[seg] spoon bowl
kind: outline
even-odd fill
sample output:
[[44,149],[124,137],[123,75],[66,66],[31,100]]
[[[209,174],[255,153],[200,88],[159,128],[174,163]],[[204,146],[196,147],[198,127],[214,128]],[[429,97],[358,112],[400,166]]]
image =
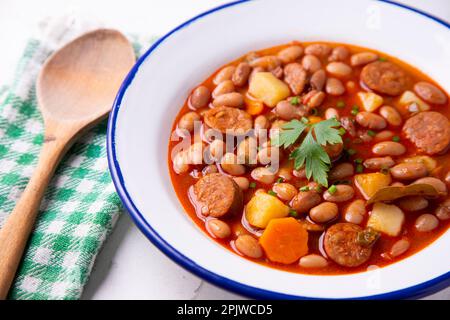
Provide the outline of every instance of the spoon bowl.
[[38,163],[32,176],[20,199],[0,231],[0,299],[5,299],[13,280],[29,236],[33,228],[40,203],[49,182],[60,160],[79,135],[89,129],[107,116],[112,106],[113,101],[122,81],[135,62],[135,56],[132,46],[124,36],[118,31],[105,29],[100,29],[85,34],[69,43],[49,57],[39,74],[36,86],[38,104],[44,118],[45,130],[44,140]]

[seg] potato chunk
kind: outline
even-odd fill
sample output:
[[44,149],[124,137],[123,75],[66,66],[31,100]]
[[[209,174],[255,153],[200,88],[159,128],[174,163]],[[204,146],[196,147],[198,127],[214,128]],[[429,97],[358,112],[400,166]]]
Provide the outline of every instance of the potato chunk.
[[372,112],[379,108],[383,103],[383,98],[380,96],[374,93],[370,92],[359,92],[358,95],[364,109],[369,112]]
[[430,109],[430,106],[416,95],[416,94],[411,91],[405,91],[399,99],[399,104],[403,106],[408,106],[412,104],[416,104],[418,106],[419,110],[415,110],[416,112],[419,111],[426,111]]
[[249,89],[249,93],[254,97],[259,100],[264,102],[268,107],[275,107],[277,103],[287,98],[290,94],[290,90],[288,86],[282,81],[277,78],[270,72],[260,72],[255,74],[250,82]]
[[401,231],[405,218],[403,211],[398,207],[394,205],[390,205],[379,202],[374,204],[373,209],[370,215],[367,223],[367,227],[370,227],[378,231],[394,237],[399,235]]
[[367,200],[373,196],[378,190],[384,187],[389,186],[392,180],[390,174],[385,174],[377,172],[377,173],[360,174],[355,176],[355,183],[359,190],[365,198]]
[[287,206],[281,201],[276,197],[263,192],[259,192],[253,196],[247,205],[245,212],[247,221],[253,226],[264,229],[268,225],[269,221],[275,218],[282,218],[288,216],[289,212],[289,207]]

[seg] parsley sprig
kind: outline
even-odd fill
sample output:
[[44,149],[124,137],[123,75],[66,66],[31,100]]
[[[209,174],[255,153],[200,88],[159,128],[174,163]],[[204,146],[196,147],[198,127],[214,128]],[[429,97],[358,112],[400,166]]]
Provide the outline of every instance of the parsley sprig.
[[297,170],[304,166],[307,179],[311,178],[322,186],[328,187],[328,182],[327,178],[331,163],[331,159],[326,152],[323,147],[328,144],[334,144],[343,143],[339,128],[341,123],[334,118],[312,124],[307,121],[292,120],[283,126],[279,134],[272,139],[271,143],[276,146],[287,148],[295,144],[302,134],[307,131],[307,133],[299,147],[295,148],[293,152],[290,154],[290,158],[294,160],[294,165]]

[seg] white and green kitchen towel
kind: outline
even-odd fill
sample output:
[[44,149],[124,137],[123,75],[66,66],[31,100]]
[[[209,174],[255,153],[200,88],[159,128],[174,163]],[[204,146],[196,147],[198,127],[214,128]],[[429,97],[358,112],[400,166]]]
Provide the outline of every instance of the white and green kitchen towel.
[[[9,299],[78,299],[87,281],[97,255],[103,243],[113,227],[122,208],[109,174],[106,156],[106,120],[77,141],[61,162],[41,204],[38,219],[9,295]],[[10,85],[1,87],[0,92],[0,227],[14,207],[15,203],[25,187],[37,161],[43,138],[43,121],[37,106],[35,91],[35,79],[44,61],[55,49],[84,32],[94,29],[97,25],[89,24],[73,17],[69,16],[43,23],[38,34],[28,42],[25,51],[18,64],[14,80]],[[137,56],[153,39],[131,37]]]

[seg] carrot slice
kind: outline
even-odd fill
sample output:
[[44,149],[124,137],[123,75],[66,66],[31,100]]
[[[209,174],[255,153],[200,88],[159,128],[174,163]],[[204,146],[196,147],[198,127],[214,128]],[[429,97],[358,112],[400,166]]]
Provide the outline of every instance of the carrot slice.
[[263,112],[264,106],[263,102],[256,100],[252,97],[251,97],[247,94],[244,99],[245,104],[246,108],[246,112],[250,114],[251,115],[258,115]]
[[272,219],[269,223],[263,234],[259,240],[269,260],[280,263],[289,264],[296,262],[300,258],[308,253],[308,233],[302,225],[290,216],[289,218],[284,218]]

